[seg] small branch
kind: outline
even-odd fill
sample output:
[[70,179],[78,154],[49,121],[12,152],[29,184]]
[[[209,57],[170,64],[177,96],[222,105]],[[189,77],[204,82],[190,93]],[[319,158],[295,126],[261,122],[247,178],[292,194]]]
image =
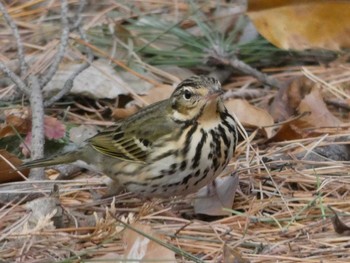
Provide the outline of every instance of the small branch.
[[253,68],[247,64],[240,60],[235,57],[236,58],[231,59],[228,61],[231,66],[246,74],[248,74],[254,77],[263,83],[272,87],[275,87],[281,89],[284,85],[276,79],[272,78],[265,74]]
[[29,89],[25,83],[24,83],[22,79],[17,76],[13,71],[4,64],[1,61],[0,63],[0,70],[6,74],[8,78],[10,78],[20,91],[27,95],[28,97],[30,94],[30,93]]
[[220,64],[229,65],[234,68],[246,74],[250,75],[254,77],[261,82],[272,87],[276,87],[280,89],[283,88],[284,84],[277,80],[253,68],[247,64],[235,57],[230,59],[224,59],[217,57],[211,57],[215,62],[216,64]]
[[17,26],[12,18],[8,13],[6,8],[2,3],[0,0],[0,11],[1,11],[6,22],[8,24],[12,31],[12,33],[15,39],[17,47],[17,54],[19,62],[20,71],[20,75],[23,79],[28,69],[28,66],[25,60],[24,49]]
[[[32,114],[32,127],[31,156],[32,160],[38,159],[43,157],[44,151],[44,114],[43,99],[38,77],[30,74],[29,79],[29,83],[31,88],[30,101],[31,108]],[[32,179],[38,179],[36,180],[44,179],[44,172],[43,168],[36,168],[31,170],[29,178]]]
[[57,71],[59,65],[63,58],[64,57],[66,48],[68,44],[70,30],[69,27],[69,23],[67,15],[68,11],[68,5],[66,0],[61,0],[61,19],[62,31],[60,40],[59,49],[56,54],[53,62],[48,70],[45,75],[40,78],[39,82],[41,87],[44,88],[51,80]]
[[[88,54],[88,61],[80,66],[66,81],[63,87],[57,94],[53,96],[48,100],[44,102],[44,106],[46,107],[50,106],[54,103],[60,99],[72,89],[74,83],[74,79],[82,72],[87,68],[89,67],[93,60],[93,54],[91,49],[87,46],[85,46],[86,53]],[[81,18],[81,13],[85,4],[85,0],[80,0],[80,4],[75,17],[77,19],[75,24],[74,27],[76,27],[80,35],[81,39],[88,43],[88,41],[84,31],[83,30],[80,24]]]
[[247,100],[256,98],[260,98],[264,96],[268,95],[269,92],[265,90],[261,89],[240,89],[238,90],[228,90],[223,96],[224,100],[227,100],[233,98],[247,99]]
[[350,105],[346,100],[334,99],[325,99],[325,102],[330,105],[340,108],[344,109],[345,110],[350,111]]
[[86,1],[84,0],[80,0],[79,3],[78,9],[77,9],[75,13],[74,20],[75,21],[71,27],[71,30],[74,30],[80,27],[81,25],[82,18],[81,14],[86,4]]

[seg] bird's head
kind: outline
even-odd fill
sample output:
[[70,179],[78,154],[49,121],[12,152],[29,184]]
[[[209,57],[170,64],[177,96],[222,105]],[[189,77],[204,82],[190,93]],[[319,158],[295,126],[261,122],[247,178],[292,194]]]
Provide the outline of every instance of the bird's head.
[[220,96],[223,92],[219,81],[212,77],[202,76],[193,76],[183,81],[177,86],[170,99],[171,106],[173,119],[180,122],[185,122],[189,121],[196,120],[205,112],[211,112],[215,115],[217,111],[218,103],[222,101]]

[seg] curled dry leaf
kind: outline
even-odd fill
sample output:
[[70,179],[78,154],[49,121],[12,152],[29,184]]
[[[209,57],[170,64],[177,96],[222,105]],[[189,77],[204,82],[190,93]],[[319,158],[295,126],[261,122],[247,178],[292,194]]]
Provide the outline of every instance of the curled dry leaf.
[[21,134],[25,134],[30,130],[31,126],[29,115],[27,108],[22,108],[18,109],[4,110],[5,119],[5,123],[0,126],[0,138],[8,136],[15,135],[16,131]]
[[204,214],[212,216],[224,216],[232,214],[228,211],[226,211],[222,208],[232,208],[234,201],[235,193],[239,185],[239,179],[238,174],[234,174],[234,175],[216,179],[214,185],[209,185],[204,187],[197,192],[197,197],[194,201],[194,210],[196,214]]
[[[162,262],[166,263],[173,262],[177,262],[175,258],[175,253],[172,251],[147,238],[147,237],[139,234],[132,230],[128,228],[124,231],[123,238],[126,248],[124,260],[131,260],[139,262]],[[138,223],[134,223],[132,226],[146,234],[163,241],[164,237],[160,235],[153,232],[150,226]]]
[[270,110],[275,119],[282,121],[287,119],[293,115],[299,115],[301,117],[285,123],[281,126],[274,136],[270,138],[267,142],[273,142],[298,139],[317,136],[322,134],[313,128],[330,127],[338,127],[342,122],[329,111],[323,99],[319,88],[308,80],[304,78],[300,78],[293,81],[289,87],[280,91],[271,105]]
[[340,125],[341,121],[337,118],[330,112],[325,104],[321,95],[319,89],[314,87],[308,95],[306,95],[299,105],[298,110],[299,113],[308,112],[312,113],[302,118],[302,119],[310,124],[311,127],[336,127]]
[[[18,166],[22,164],[22,161],[16,156],[10,153],[3,149],[0,149],[0,183],[4,183],[16,181],[21,181],[25,179],[15,170]],[[24,176],[28,177],[29,173],[29,169],[24,169],[20,171]],[[10,166],[11,163],[14,167]]]
[[[143,100],[149,105],[162,100],[167,99],[168,99],[174,90],[174,87],[167,85],[163,84],[165,85],[157,85],[159,86],[153,88],[148,91],[147,95],[143,96],[142,97]],[[122,119],[127,117],[135,113],[139,110],[141,105],[136,105],[134,101],[125,108],[124,109],[120,108],[114,109],[112,113],[112,116],[117,119]]]
[[275,121],[280,122],[286,120],[290,117],[297,114],[297,109],[300,103],[305,96],[310,93],[311,89],[314,87],[315,83],[305,77],[300,77],[292,80],[289,85],[285,85],[283,88],[279,89],[271,104],[269,108],[269,113],[271,114]]
[[332,207],[328,206],[329,209],[333,212],[334,216],[333,218],[332,216],[332,222],[335,232],[342,235],[350,236],[350,227],[340,220],[337,213],[336,212]]
[[350,2],[337,0],[331,1],[307,0],[286,0],[282,1],[278,0],[248,0],[248,15],[253,22],[260,34],[273,44],[279,48],[300,50],[314,48],[321,48],[335,50],[350,47],[350,18],[348,14],[350,13]]
[[264,126],[270,126],[274,124],[274,121],[271,115],[265,110],[252,105],[246,100],[240,99],[232,99],[224,102],[229,112],[233,112],[237,117],[244,127],[253,128],[262,128],[267,138],[271,137],[273,128],[269,127],[264,129]]

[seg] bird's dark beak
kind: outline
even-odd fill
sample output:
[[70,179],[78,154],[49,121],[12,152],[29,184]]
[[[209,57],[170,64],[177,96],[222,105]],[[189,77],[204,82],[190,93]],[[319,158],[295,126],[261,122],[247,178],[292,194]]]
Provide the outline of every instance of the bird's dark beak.
[[225,92],[222,90],[218,90],[210,92],[209,93],[207,96],[207,100],[213,100],[217,98],[223,94]]

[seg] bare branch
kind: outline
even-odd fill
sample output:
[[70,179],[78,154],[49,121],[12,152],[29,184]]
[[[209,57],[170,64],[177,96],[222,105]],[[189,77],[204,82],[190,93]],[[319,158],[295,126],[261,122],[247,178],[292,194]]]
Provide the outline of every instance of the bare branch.
[[[29,82],[31,89],[30,98],[30,102],[32,114],[32,127],[31,156],[32,160],[38,159],[43,157],[44,151],[44,111],[42,93],[39,82],[38,77],[30,74],[29,78]],[[44,179],[44,172],[43,168],[36,168],[31,170],[30,179]]]
[[261,82],[272,87],[282,88],[285,85],[279,81],[263,73],[252,67],[235,57],[228,59],[222,58],[214,55],[210,57],[211,63],[216,64],[221,64],[228,65],[246,74],[250,75],[254,77]]
[[[92,62],[93,58],[93,54],[91,49],[87,46],[85,46],[86,53],[88,54],[88,61],[80,66],[66,81],[63,87],[56,95],[52,96],[49,100],[45,101],[44,106],[47,107],[52,105],[52,104],[60,99],[72,89],[74,83],[74,79],[83,71],[87,68],[89,67]],[[80,23],[81,21],[81,13],[85,4],[85,0],[81,0],[80,3],[79,7],[75,16],[76,18],[76,22],[74,25],[77,29],[80,35],[81,39],[88,43],[88,41],[84,31],[83,30]]]
[[17,54],[19,62],[20,72],[20,76],[23,78],[27,72],[28,68],[28,66],[25,60],[24,49],[20,36],[17,26],[10,15],[8,13],[6,8],[2,3],[0,0],[0,11],[1,11],[6,22],[8,24],[12,31],[12,33],[15,39],[17,47]]
[[67,15],[68,11],[68,5],[66,0],[61,0],[61,19],[62,31],[60,40],[59,49],[56,54],[53,62],[48,70],[45,75],[40,78],[39,82],[41,87],[44,88],[47,84],[53,77],[57,71],[59,65],[63,58],[64,57],[66,48],[68,44],[70,30],[69,27],[69,23]]
[[73,30],[81,26],[82,17],[81,14],[86,4],[86,1],[84,0],[80,0],[79,3],[78,9],[77,9],[75,13],[74,20],[75,20],[72,26],[71,27],[72,31]]
[[25,84],[21,78],[19,78],[17,74],[16,74],[9,68],[4,64],[1,61],[0,63],[0,70],[2,71],[12,80],[19,90],[28,96],[30,95],[30,93],[29,89],[26,84]]
[[233,67],[246,74],[248,74],[254,77],[263,83],[268,85],[272,87],[276,87],[280,89],[283,87],[283,84],[276,79],[272,78],[265,74],[252,67],[240,60],[235,57],[235,58],[229,60],[228,63]]

